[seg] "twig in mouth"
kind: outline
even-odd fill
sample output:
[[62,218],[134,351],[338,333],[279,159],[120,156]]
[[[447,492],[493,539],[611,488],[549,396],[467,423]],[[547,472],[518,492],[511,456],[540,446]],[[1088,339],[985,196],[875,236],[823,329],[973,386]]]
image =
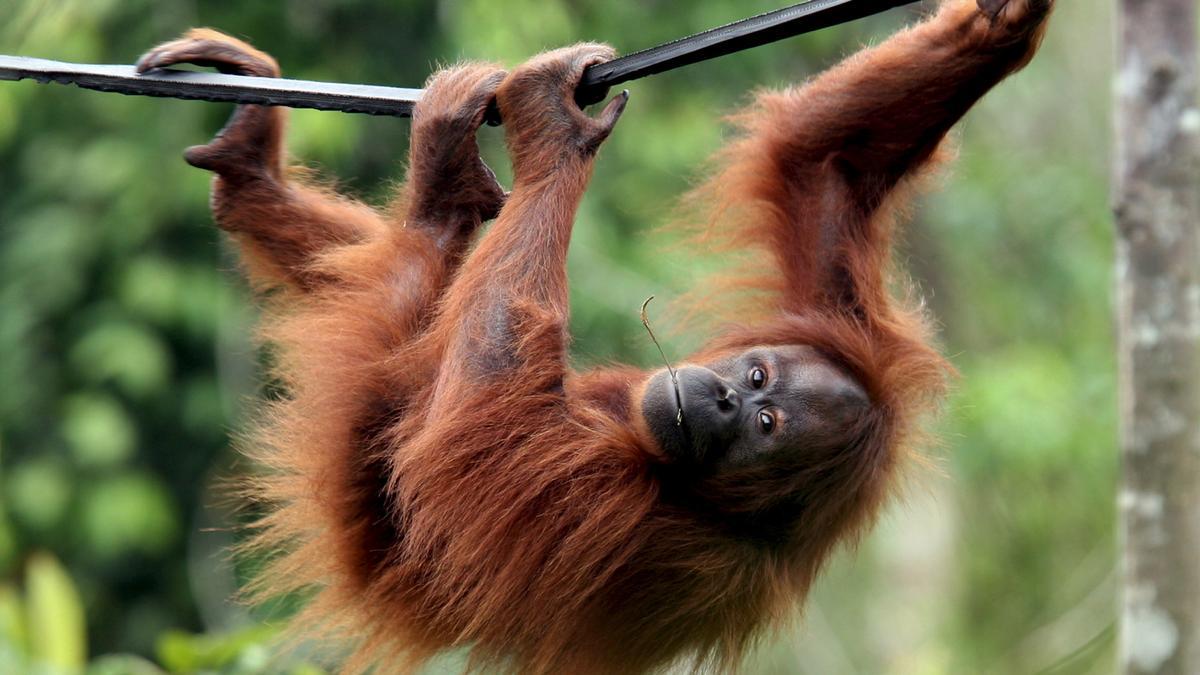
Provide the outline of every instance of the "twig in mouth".
[[650,338],[658,350],[670,375],[674,391],[677,406],[676,427],[682,426],[683,420],[683,410],[677,375],[665,354],[650,325],[647,315],[647,308],[649,303],[656,297],[652,295],[645,300],[642,305],[640,311],[640,319]]

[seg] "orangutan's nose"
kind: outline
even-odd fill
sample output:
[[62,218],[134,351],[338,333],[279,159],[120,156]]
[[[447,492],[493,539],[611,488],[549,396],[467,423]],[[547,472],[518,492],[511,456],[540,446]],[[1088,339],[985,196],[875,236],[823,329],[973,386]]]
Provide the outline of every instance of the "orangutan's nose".
[[724,435],[735,422],[741,410],[741,397],[737,389],[713,371],[702,366],[685,366],[678,371],[678,378],[686,418],[706,428],[709,434]]
[[721,381],[716,384],[716,392],[715,399],[718,410],[723,413],[735,415],[740,408],[740,397],[736,390]]

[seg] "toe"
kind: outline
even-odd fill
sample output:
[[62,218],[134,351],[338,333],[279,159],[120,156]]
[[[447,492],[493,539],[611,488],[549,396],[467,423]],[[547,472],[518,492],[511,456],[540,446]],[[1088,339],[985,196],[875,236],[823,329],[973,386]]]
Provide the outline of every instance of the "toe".
[[143,73],[156,68],[163,68],[178,62],[176,58],[173,49],[176,43],[172,42],[153,48],[138,59],[135,68],[137,73]]
[[152,49],[140,58],[136,66],[137,72],[143,73],[156,68],[163,68],[182,63],[214,67],[222,72],[269,77],[278,77],[279,69],[273,58],[241,41],[212,31],[199,29],[190,32],[183,38],[162,44]]

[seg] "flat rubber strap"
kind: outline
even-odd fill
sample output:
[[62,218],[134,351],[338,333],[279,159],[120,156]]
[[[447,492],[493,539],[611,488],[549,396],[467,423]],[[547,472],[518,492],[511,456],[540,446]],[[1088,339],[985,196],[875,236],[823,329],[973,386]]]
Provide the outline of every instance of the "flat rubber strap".
[[139,75],[132,66],[79,64],[32,58],[0,55],[0,80],[33,79],[42,83],[74,84],[82,88],[126,94],[226,102],[247,103],[394,116],[409,116],[414,103],[421,98],[422,90],[381,86],[260,77],[166,69],[159,69]]
[[[132,66],[77,64],[35,58],[0,55],[0,80],[32,79],[42,83],[74,84],[83,88],[124,94],[283,106],[379,115],[410,116],[414,103],[421,98],[421,89],[246,76],[167,69],[161,69],[138,75]],[[812,0],[741,20],[589,67],[576,93],[576,100],[584,106],[604,99],[610,86],[869,16],[917,0]]]
[[911,4],[917,0],[812,0],[754,16],[592,66],[586,70],[576,97],[578,102],[590,104],[603,99],[608,89],[613,85],[767,44],[791,37],[873,15],[901,5]]

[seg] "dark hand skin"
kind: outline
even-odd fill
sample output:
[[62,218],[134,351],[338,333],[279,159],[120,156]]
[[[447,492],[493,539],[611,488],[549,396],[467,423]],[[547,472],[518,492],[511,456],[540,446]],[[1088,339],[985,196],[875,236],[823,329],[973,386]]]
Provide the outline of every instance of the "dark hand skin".
[[[282,108],[254,105],[239,105],[225,126],[209,144],[187,148],[184,159],[191,165],[217,172],[227,179],[240,181],[268,177],[279,180],[282,170],[282,131],[285,112]],[[274,78],[280,77],[280,68],[272,57],[244,42],[210,29],[193,29],[178,39],[156,46],[141,57],[135,66],[138,73],[183,63],[215,68],[222,73]]]
[[496,217],[504,203],[506,196],[494,173],[480,157],[476,134],[506,72],[497,66],[473,63],[440,71],[427,83],[423,96],[414,109],[407,189],[407,225],[430,228],[442,248],[460,248],[481,223]]
[[641,406],[642,417],[657,441],[670,457],[683,462],[716,469],[769,460],[778,454],[831,449],[846,445],[858,419],[871,406],[866,394],[855,380],[811,348],[802,346],[763,347],[707,364],[685,364],[677,368],[679,401],[682,405],[682,418],[680,422],[675,388],[668,370],[659,370],[647,383]]
[[506,137],[513,163],[516,183],[529,182],[554,175],[555,169],[563,165],[591,161],[602,142],[608,138],[624,110],[628,97],[627,90],[617,94],[594,118],[578,107],[574,99],[575,88],[587,66],[610,60],[616,54],[611,48],[603,45],[583,44],[543,53],[515,70],[497,93],[498,107],[504,119]]
[[[327,276],[310,270],[311,262],[335,247],[392,237],[400,247],[394,264],[406,278],[420,278],[429,286],[410,290],[399,309],[419,326],[435,293],[441,290],[479,224],[496,216],[507,196],[480,157],[475,134],[507,71],[493,64],[470,63],[439,71],[429,78],[423,98],[414,106],[407,181],[384,213],[288,175],[283,142],[287,108],[239,104],[223,129],[207,144],[188,148],[184,155],[189,164],[215,172],[212,205],[218,225],[237,236],[248,254],[250,275],[266,286],[278,283],[308,291],[328,283]],[[242,41],[210,29],[198,28],[148,51],[137,63],[138,72],[185,63],[216,68],[220,72],[278,78],[281,69],[271,56]]]

